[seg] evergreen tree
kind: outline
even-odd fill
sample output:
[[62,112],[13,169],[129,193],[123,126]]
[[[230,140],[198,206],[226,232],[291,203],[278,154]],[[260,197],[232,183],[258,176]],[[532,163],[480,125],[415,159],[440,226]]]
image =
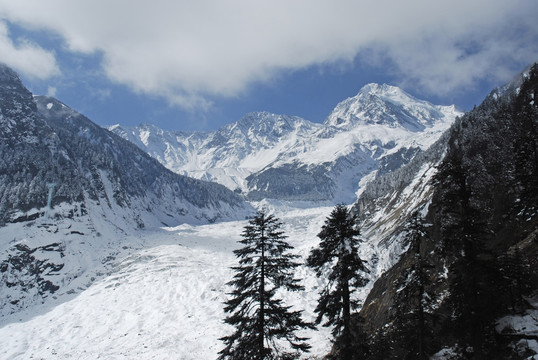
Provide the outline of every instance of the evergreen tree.
[[514,102],[515,121],[516,127],[516,136],[514,144],[515,160],[515,174],[517,186],[520,190],[520,208],[521,213],[525,219],[536,216],[536,210],[538,202],[538,91],[538,64],[534,64],[529,71],[528,79],[523,82],[519,92]]
[[[301,311],[291,311],[289,306],[284,306],[282,300],[276,296],[277,289],[284,288],[290,291],[298,291],[304,289],[293,275],[293,270],[299,265],[294,261],[298,256],[288,253],[293,248],[285,241],[286,237],[281,229],[282,223],[272,215],[268,215],[265,211],[261,211],[245,226],[240,243],[245,246],[233,252],[239,259],[239,266],[231,268],[235,271],[234,279],[228,284],[235,287],[230,294],[231,298],[226,302],[225,312],[230,314],[224,321],[236,328],[232,335],[221,338],[226,347],[220,352],[220,359],[248,360],[283,359],[296,359],[301,351],[308,351],[310,347],[306,342],[306,338],[295,335],[295,331],[312,326],[301,319]],[[293,352],[284,349],[283,342],[288,343]]]
[[327,280],[325,286],[321,291],[316,310],[317,316],[316,323],[320,324],[324,316],[327,320],[323,325],[333,327],[332,333],[336,338],[336,343],[340,359],[352,359],[353,342],[351,327],[351,311],[358,307],[358,302],[353,299],[352,295],[356,288],[366,286],[367,280],[364,275],[368,270],[363,260],[358,255],[359,238],[359,230],[356,226],[356,220],[345,206],[337,205],[326,220],[318,236],[321,240],[319,247],[312,250],[307,260],[307,265],[315,269],[317,277],[323,277]]
[[434,266],[423,254],[422,243],[428,236],[423,220],[415,211],[406,227],[407,232],[406,239],[409,243],[410,264],[398,280],[398,291],[395,298],[396,313],[394,323],[396,341],[401,349],[405,359],[416,359],[423,360],[427,359],[427,344],[432,335],[431,325],[427,320],[432,317],[428,312],[428,304],[432,303],[435,297],[434,292],[427,289],[431,272]]
[[500,286],[505,292],[504,296],[513,313],[520,311],[525,308],[526,303],[525,296],[530,294],[532,291],[532,275],[531,266],[528,260],[522,254],[518,246],[516,246],[512,249],[511,249],[500,257],[499,261],[500,265],[500,272],[502,276],[500,280],[501,284]]
[[438,205],[443,216],[442,235],[445,255],[452,260],[449,269],[449,289],[450,295],[447,300],[451,307],[453,320],[453,332],[464,352],[476,359],[483,359],[494,349],[494,321],[499,309],[498,285],[495,280],[499,278],[498,267],[495,256],[485,247],[490,233],[481,211],[474,205],[479,194],[471,187],[473,173],[468,167],[457,144],[453,143],[441,165],[436,176],[438,187]]

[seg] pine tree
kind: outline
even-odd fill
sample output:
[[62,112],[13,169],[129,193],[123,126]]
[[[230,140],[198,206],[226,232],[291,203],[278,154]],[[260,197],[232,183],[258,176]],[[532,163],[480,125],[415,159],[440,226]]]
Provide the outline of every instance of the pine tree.
[[434,267],[432,263],[423,255],[422,242],[428,238],[425,223],[416,211],[411,217],[406,227],[406,239],[409,243],[410,265],[402,274],[398,280],[398,290],[394,302],[397,308],[393,325],[396,329],[396,340],[403,351],[405,359],[416,359],[423,360],[427,358],[427,345],[432,336],[429,322],[428,305],[432,303],[435,297],[434,292],[427,290],[430,274]]
[[438,187],[438,205],[441,209],[440,214],[444,216],[442,231],[445,255],[452,259],[449,268],[449,289],[450,295],[447,301],[450,305],[453,313],[453,332],[464,352],[476,359],[483,359],[494,349],[494,321],[499,309],[499,296],[495,296],[498,286],[495,280],[499,278],[498,267],[496,259],[486,245],[491,233],[484,218],[483,210],[476,207],[479,194],[472,186],[473,178],[477,176],[469,167],[462,155],[463,151],[454,143],[442,163],[436,176]]
[[321,240],[319,247],[312,250],[307,260],[307,265],[315,269],[317,277],[323,277],[327,280],[325,286],[321,291],[316,310],[317,315],[316,324],[320,323],[325,316],[326,321],[322,326],[333,326],[332,334],[337,338],[336,344],[339,351],[339,359],[352,359],[353,343],[351,324],[351,311],[358,307],[358,302],[351,296],[356,288],[366,286],[367,280],[364,275],[368,270],[363,260],[359,257],[358,252],[359,241],[358,237],[360,233],[354,217],[344,205],[337,205],[326,220],[318,236]]
[[538,88],[538,64],[534,64],[529,71],[528,79],[523,82],[519,92],[514,102],[515,121],[516,127],[515,131],[516,135],[514,146],[515,157],[514,161],[515,165],[515,175],[517,183],[517,187],[520,188],[520,208],[521,213],[525,219],[536,216],[538,199]]
[[[306,342],[307,338],[296,336],[295,331],[312,326],[301,319],[301,311],[291,311],[289,306],[284,306],[282,300],[275,296],[280,287],[290,291],[299,291],[304,289],[293,275],[293,270],[299,265],[294,260],[298,257],[288,252],[294,248],[285,241],[286,237],[281,229],[282,223],[272,215],[267,215],[265,211],[261,211],[245,226],[240,243],[245,246],[233,252],[239,259],[239,266],[231,268],[235,271],[234,279],[227,284],[234,287],[229,299],[225,304],[225,312],[232,314],[226,317],[225,322],[235,327],[235,331],[232,335],[221,338],[226,347],[220,352],[220,359],[246,360],[285,359],[296,359],[300,352],[307,352],[310,347]],[[285,341],[293,351],[283,349]]]
[[501,279],[499,280],[501,284],[500,286],[505,293],[505,300],[512,310],[513,314],[525,307],[525,296],[529,294],[532,290],[532,276],[531,265],[521,252],[518,246],[514,246],[514,247],[501,256],[499,260]]

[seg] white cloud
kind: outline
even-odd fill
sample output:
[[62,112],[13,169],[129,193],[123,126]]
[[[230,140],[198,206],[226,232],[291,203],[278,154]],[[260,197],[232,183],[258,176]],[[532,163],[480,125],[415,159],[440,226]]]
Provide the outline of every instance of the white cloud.
[[52,86],[48,86],[47,91],[47,96],[51,97],[55,97],[56,96],[57,88]]
[[14,44],[9,35],[8,29],[5,23],[0,20],[0,61],[22,73],[28,76],[40,79],[45,79],[55,75],[59,74],[59,70],[56,64],[55,58],[52,53],[41,48],[36,45],[24,40],[18,44]]
[[70,51],[85,53],[102,52],[104,71],[111,80],[130,86],[135,91],[166,97],[170,102],[185,107],[204,107],[209,105],[207,96],[235,96],[246,90],[251,83],[269,81],[282,70],[293,70],[315,65],[351,61],[358,53],[373,49],[396,65],[392,70],[404,81],[410,81],[428,91],[440,94],[453,92],[460,86],[472,86],[476,80],[489,76],[505,76],[507,63],[513,60],[528,62],[538,60],[537,41],[522,42],[516,38],[522,34],[536,40],[538,33],[535,0],[474,0],[435,1],[427,0],[399,1],[316,0],[270,1],[237,0],[233,1],[209,0],[189,1],[167,0],[142,1],[126,0],[51,0],[46,2],[38,0],[7,1],[0,5],[0,16],[26,27],[51,30],[61,35]]
[[492,82],[507,81],[525,66],[538,60],[538,23],[536,19],[537,13],[524,8],[518,9],[507,9],[503,16],[491,22],[487,14],[482,14],[485,19],[478,19],[469,26],[462,26],[454,31],[439,29],[443,34],[432,32],[426,36],[398,39],[397,43],[389,40],[377,48],[379,55],[389,58],[395,65],[395,71],[402,80],[404,86],[421,89],[423,93],[433,94],[442,96],[467,91],[481,80],[488,80]]

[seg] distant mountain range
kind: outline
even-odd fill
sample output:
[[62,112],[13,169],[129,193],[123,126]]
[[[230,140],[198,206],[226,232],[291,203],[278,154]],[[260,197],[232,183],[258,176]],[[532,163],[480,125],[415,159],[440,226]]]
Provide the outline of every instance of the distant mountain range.
[[362,178],[379,175],[397,169],[434,143],[461,113],[453,106],[437,106],[415,98],[396,87],[387,85],[367,84],[357,95],[339,103],[323,124],[314,123],[298,117],[272,114],[265,112],[250,113],[235,123],[226,125],[214,132],[180,132],[166,131],[151,125],[141,125],[136,127],[110,126],[109,130],[137,145],[172,171],[196,178],[218,182],[252,200],[270,199],[341,202],[351,203],[356,199]]

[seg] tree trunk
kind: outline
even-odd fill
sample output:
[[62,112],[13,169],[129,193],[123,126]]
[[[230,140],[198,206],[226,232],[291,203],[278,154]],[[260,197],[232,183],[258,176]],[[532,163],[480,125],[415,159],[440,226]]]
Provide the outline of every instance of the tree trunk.
[[264,350],[264,326],[265,328],[264,319],[265,315],[264,306],[264,293],[265,271],[265,252],[264,233],[262,228],[261,239],[261,256],[260,260],[261,264],[261,269],[259,289],[260,306],[259,310],[258,329],[259,334],[258,345],[259,349],[258,353],[259,355],[258,360],[263,360],[265,351]]
[[423,285],[422,287],[421,285],[420,290],[419,306],[418,310],[419,332],[418,346],[419,358],[421,360],[426,360],[424,344],[425,340],[425,329],[424,308],[422,302],[422,297],[424,293]]
[[348,280],[345,280],[342,285],[343,289],[342,290],[343,323],[344,321],[343,327],[341,357],[342,360],[352,360],[351,343],[351,329],[350,302],[350,298],[349,285]]

